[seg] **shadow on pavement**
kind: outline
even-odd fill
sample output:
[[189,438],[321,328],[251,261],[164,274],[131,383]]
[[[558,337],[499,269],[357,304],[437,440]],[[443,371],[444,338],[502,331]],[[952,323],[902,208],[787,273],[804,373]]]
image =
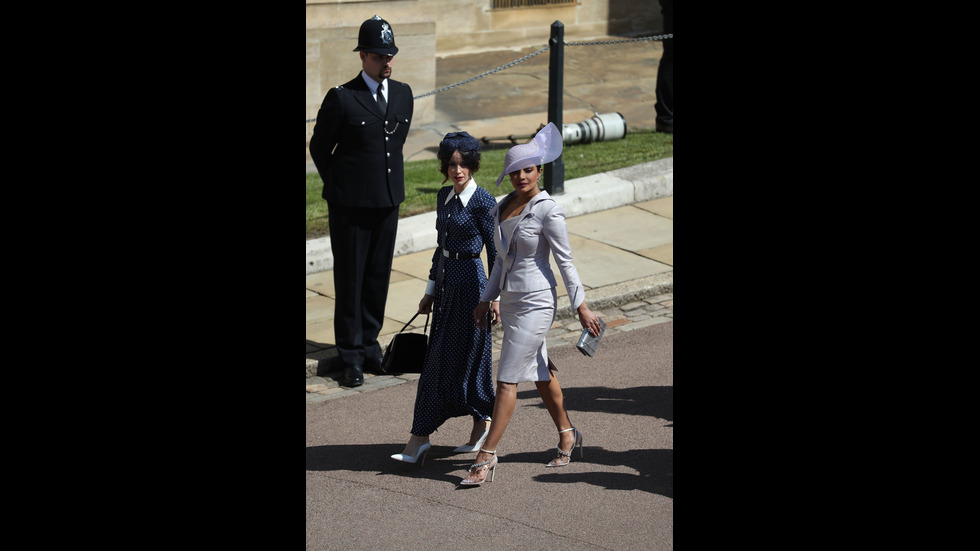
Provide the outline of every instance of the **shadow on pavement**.
[[[546,483],[582,482],[611,490],[638,490],[673,498],[672,472],[673,449],[642,449],[612,452],[596,447],[585,446],[585,458],[581,460],[576,452],[572,462],[597,469],[586,472],[573,472],[560,469],[534,476],[534,480]],[[306,449],[306,471],[329,471],[338,470],[374,473],[378,476],[395,475],[413,479],[425,479],[458,485],[462,474],[472,463],[471,454],[453,454],[449,446],[434,446],[423,467],[397,462],[389,458],[393,449],[399,448],[397,444],[314,446]],[[509,453],[501,457],[501,464],[516,463],[545,464],[553,454],[549,451]],[[634,469],[637,474],[597,470],[603,466]]]
[[451,482],[456,485],[461,478],[460,472],[466,470],[472,463],[472,454],[452,454],[453,446],[433,446],[425,459],[424,466],[399,462],[390,458],[391,454],[400,452],[405,443],[398,443],[362,445],[336,445],[314,446],[306,448],[306,471],[330,471],[339,470],[359,472],[372,472],[378,475],[394,475]]
[[[673,423],[673,386],[642,386],[627,388],[593,387],[574,387],[562,389],[566,407],[571,415],[576,411],[581,412],[652,416]],[[537,400],[538,404],[529,404],[542,409],[546,409],[536,389],[518,391],[518,399]]]
[[596,466],[627,467],[636,470],[638,474],[599,471],[587,472],[563,473],[559,472],[537,475],[534,480],[548,483],[555,482],[559,483],[580,482],[600,486],[609,490],[623,490],[627,491],[638,490],[661,495],[673,499],[672,473],[673,449],[648,449],[613,452],[586,446],[585,459],[579,459],[576,453],[572,461]]

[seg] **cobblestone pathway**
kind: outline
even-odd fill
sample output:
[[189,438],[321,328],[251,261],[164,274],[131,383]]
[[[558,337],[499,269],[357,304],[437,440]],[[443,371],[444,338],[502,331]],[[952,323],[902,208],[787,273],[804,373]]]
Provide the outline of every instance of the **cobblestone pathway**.
[[[672,293],[652,297],[619,306],[594,310],[607,324],[605,336],[621,332],[629,331],[673,320],[673,298]],[[419,379],[420,374],[380,375],[365,371],[364,376],[364,384],[355,388],[342,387],[339,383],[342,373],[338,371],[324,376],[307,377],[307,405],[399,384]],[[549,349],[565,346],[574,346],[581,332],[581,326],[576,317],[556,319],[548,335],[547,340]],[[494,361],[498,359],[503,333],[498,324],[493,335],[494,345]]]

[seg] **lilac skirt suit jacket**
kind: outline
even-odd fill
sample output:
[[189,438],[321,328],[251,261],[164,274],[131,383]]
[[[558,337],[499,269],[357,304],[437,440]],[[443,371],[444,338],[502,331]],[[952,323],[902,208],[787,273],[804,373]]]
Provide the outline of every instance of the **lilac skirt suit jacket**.
[[577,308],[584,300],[584,288],[573,263],[564,209],[543,189],[535,195],[520,214],[502,222],[499,218],[500,207],[515,196],[515,191],[503,199],[489,212],[494,221],[494,242],[498,253],[488,282],[480,300],[487,301],[500,297],[501,320],[504,328],[504,339],[501,349],[498,379],[507,382],[547,380],[549,376],[545,338],[553,322],[557,303],[557,281],[549,261],[549,255],[553,257],[563,279],[572,308]]

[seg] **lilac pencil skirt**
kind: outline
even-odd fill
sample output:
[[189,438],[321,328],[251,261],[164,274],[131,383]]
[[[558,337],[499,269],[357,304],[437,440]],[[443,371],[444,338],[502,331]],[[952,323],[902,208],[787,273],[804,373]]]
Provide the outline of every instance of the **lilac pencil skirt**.
[[500,315],[504,331],[497,380],[509,383],[549,380],[548,359],[546,344],[546,337],[554,320],[557,306],[557,293],[555,288],[530,292],[516,292],[500,291]]

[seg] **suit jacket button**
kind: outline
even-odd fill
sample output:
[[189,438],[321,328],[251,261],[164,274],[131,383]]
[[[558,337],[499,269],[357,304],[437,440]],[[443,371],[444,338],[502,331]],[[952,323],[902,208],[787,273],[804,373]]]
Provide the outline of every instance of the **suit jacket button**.
[[365,125],[365,121],[362,121],[361,124],[364,125]]
[[390,152],[388,153],[386,153],[386,157],[390,157]]

